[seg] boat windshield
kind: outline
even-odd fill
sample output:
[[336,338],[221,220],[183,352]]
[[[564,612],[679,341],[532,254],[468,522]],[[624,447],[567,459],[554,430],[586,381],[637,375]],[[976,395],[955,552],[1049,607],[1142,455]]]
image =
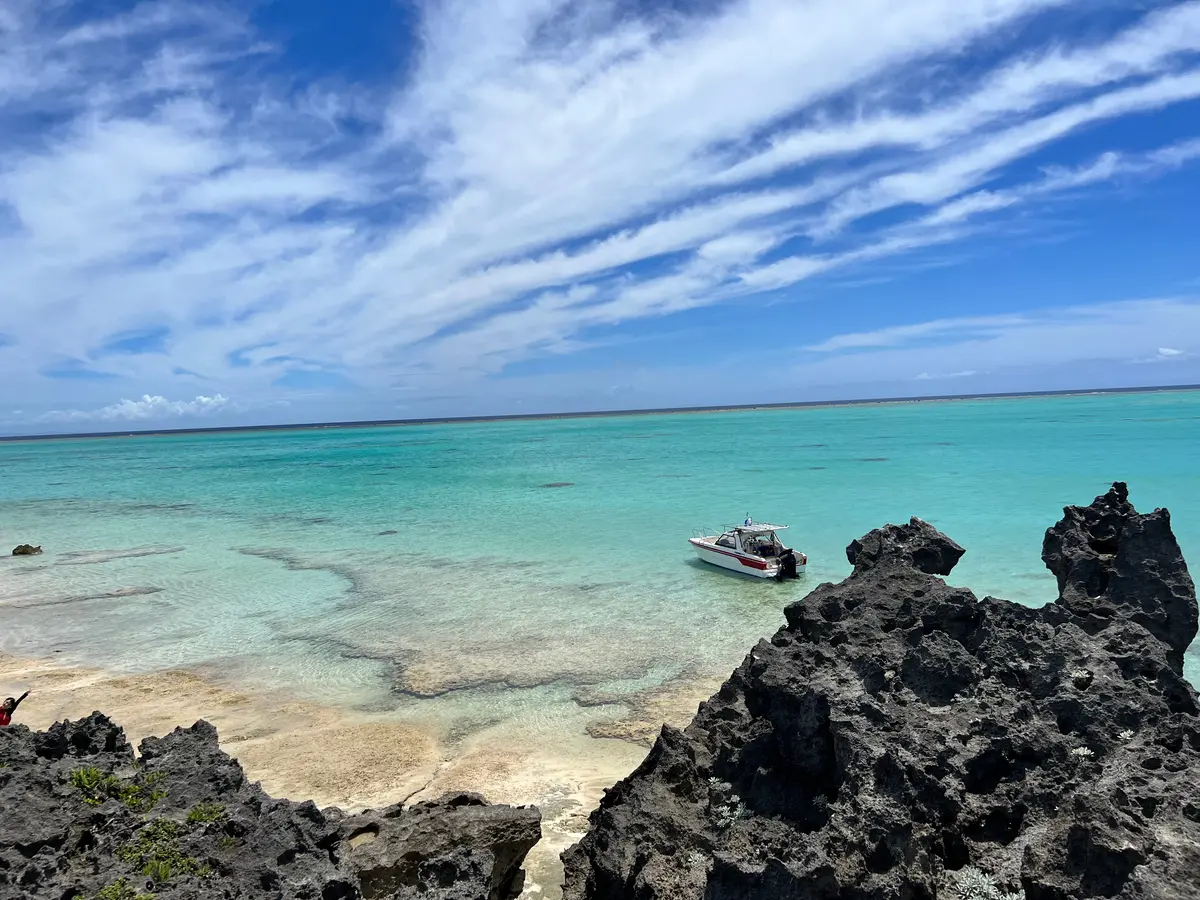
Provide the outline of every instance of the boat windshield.
[[743,536],[743,547],[747,552],[764,557],[776,557],[785,549],[774,532],[756,534]]

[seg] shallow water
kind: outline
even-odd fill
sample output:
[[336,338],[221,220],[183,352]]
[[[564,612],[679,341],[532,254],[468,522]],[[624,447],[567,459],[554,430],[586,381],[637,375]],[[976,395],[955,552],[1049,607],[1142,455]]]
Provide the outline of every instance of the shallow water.
[[[1161,393],[389,427],[0,443],[0,548],[31,541],[47,548],[38,558],[0,557],[0,653],[140,675],[184,668],[230,690],[285,698],[350,717],[304,736],[279,703],[256,706],[205,689],[179,693],[177,677],[116,683],[114,702],[151,729],[190,715],[192,706],[251,737],[231,747],[270,788],[351,804],[386,802],[419,788],[473,787],[506,802],[535,802],[556,813],[534,869],[552,897],[557,851],[568,844],[602,788],[637,764],[642,748],[594,735],[647,737],[666,717],[684,723],[697,701],[739,662],[752,644],[782,624],[782,608],[821,582],[848,575],[844,546],[873,527],[919,514],[969,549],[950,581],[1035,606],[1055,597],[1055,582],[1039,560],[1042,536],[1068,503],[1087,503],[1114,480],[1126,480],[1139,509],[1168,506],[1186,557],[1200,561],[1200,393]],[[789,523],[788,541],[809,554],[809,570],[798,583],[759,582],[696,563],[685,540],[696,529],[742,519],[749,511],[757,520]],[[386,757],[392,771],[372,782],[381,732],[414,749]],[[68,714],[76,691],[68,680],[55,703],[28,715]],[[356,760],[353,779],[328,759]],[[1187,659],[1190,678],[1200,674],[1195,646]],[[108,703],[104,691],[78,703]]]
[[[598,691],[611,696],[684,676],[723,673],[781,621],[782,607],[821,581],[846,575],[845,544],[874,526],[919,514],[969,548],[951,581],[1033,605],[1053,598],[1054,584],[1039,560],[1041,535],[1068,502],[1087,502],[1116,478],[1127,480],[1138,507],[1170,506],[1185,555],[1200,560],[1200,481],[1194,458],[1200,443],[1200,393],[1165,393],[423,426],[118,438],[0,444],[0,541],[43,543],[44,556],[3,561],[0,578],[7,652],[130,671],[199,666],[331,704],[373,709],[435,703],[461,729],[482,715],[475,697],[483,692],[488,719],[543,695],[549,706]],[[811,557],[806,578],[786,586],[734,577],[692,561],[685,539],[694,528],[741,519],[749,510],[757,519],[790,523],[789,540]]]

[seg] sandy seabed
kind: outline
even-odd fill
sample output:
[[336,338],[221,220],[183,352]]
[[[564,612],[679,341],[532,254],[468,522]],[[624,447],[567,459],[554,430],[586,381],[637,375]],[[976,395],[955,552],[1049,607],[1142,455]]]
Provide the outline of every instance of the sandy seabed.
[[58,720],[82,718],[99,709],[123,727],[131,743],[206,719],[220,730],[221,745],[270,795],[353,811],[434,798],[448,791],[474,791],[497,803],[538,805],[542,812],[543,838],[526,859],[526,897],[559,898],[562,870],[558,855],[581,837],[604,791],[632,771],[643,760],[648,744],[664,721],[681,727],[689,721],[699,702],[712,694],[720,682],[709,678],[671,683],[620,718],[583,728],[533,734],[515,722],[489,727],[449,744],[435,727],[296,701],[279,694],[241,692],[192,672],[177,670],[127,676],[98,669],[59,666],[55,662],[0,655],[0,697],[32,691],[18,711],[17,721],[42,731]]

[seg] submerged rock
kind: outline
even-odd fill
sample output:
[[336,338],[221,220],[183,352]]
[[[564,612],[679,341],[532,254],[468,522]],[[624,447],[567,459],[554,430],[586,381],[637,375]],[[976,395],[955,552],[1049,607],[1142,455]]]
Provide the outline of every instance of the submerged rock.
[[43,551],[40,545],[36,546],[28,544],[21,544],[14,548],[12,552],[12,556],[24,556],[41,554]]
[[157,900],[198,900],[202,898],[311,898],[315,900],[427,898],[431,900],[507,900],[521,892],[524,856],[540,837],[540,815],[536,809],[488,805],[475,795],[454,795],[404,808],[397,806],[355,815],[269,797],[247,779],[238,763],[219,749],[216,730],[206,722],[143,741],[137,761],[122,729],[98,712],[83,721],[58,723],[42,734],[17,725],[0,731],[0,898],[117,898],[129,900],[152,893]]
[[965,900],[971,898],[1178,900],[1200,896],[1200,701],[1181,673],[1180,656],[1197,632],[1196,594],[1163,510],[1139,516],[1120,483],[1088,508],[1071,507],[1046,537],[1043,559],[1060,580],[1060,600],[1037,610],[949,586],[934,574],[948,575],[963,549],[921,520],[872,531],[846,550],[855,572],[839,585],[824,584],[786,610],[787,626],[757,646],[684,731],[665,726],[643,766],[607,793],[581,842],[564,853],[566,900]]

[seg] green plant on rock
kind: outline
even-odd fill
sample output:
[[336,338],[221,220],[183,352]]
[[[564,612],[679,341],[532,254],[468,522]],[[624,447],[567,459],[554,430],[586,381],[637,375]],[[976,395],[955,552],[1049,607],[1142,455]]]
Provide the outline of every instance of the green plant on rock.
[[123,786],[119,799],[129,808],[135,811],[142,812],[150,810],[161,800],[166,797],[166,791],[160,790],[148,789],[135,784]]
[[110,799],[117,799],[131,810],[143,812],[152,808],[166,796],[166,791],[153,788],[163,777],[146,776],[140,784],[135,781],[124,782],[114,775],[92,766],[72,770],[69,774],[69,783],[82,794],[84,802],[90,806],[99,806]]
[[711,806],[717,825],[722,829],[727,829],[732,826],[734,822],[747,816],[749,812],[739,796],[735,794],[731,794],[726,802]]
[[88,766],[72,770],[69,774],[69,783],[82,794],[85,803],[90,806],[99,806],[107,800],[116,797],[120,792],[122,782],[113,775],[93,766]]
[[170,881],[174,872],[170,861],[159,859],[152,859],[146,863],[143,873],[157,885]]
[[177,841],[186,832],[179,823],[165,818],[160,818],[151,822],[138,831],[132,841],[116,850],[118,858],[133,865],[158,884],[179,876],[190,875],[205,877],[211,874],[211,870],[194,858],[184,855]]
[[1023,892],[1006,892],[1001,890],[993,876],[973,866],[967,866],[954,874],[952,881],[955,889],[954,900],[1025,900]]
[[224,816],[225,808],[222,804],[200,802],[187,813],[186,821],[190,824],[205,824],[218,821]]
[[94,900],[154,900],[154,893],[140,893],[130,885],[127,879],[122,877],[103,888],[97,894]]

